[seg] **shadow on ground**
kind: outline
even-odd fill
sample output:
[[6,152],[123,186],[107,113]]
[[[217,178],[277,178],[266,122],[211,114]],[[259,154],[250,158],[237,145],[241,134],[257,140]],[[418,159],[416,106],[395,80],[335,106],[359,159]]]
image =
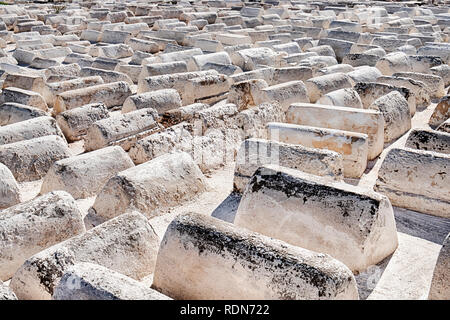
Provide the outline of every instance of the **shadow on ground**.
[[360,300],[366,300],[375,288],[383,273],[388,265],[392,255],[390,255],[382,261],[375,265],[371,266],[365,271],[355,275],[355,279],[357,283]]
[[416,237],[424,239],[437,244],[442,245],[445,238],[450,231],[450,219],[439,217],[397,207],[393,207],[397,227],[397,231]]
[[224,221],[232,223],[234,222],[235,216],[241,199],[242,195],[238,193],[233,192],[215,209],[211,215],[211,216]]

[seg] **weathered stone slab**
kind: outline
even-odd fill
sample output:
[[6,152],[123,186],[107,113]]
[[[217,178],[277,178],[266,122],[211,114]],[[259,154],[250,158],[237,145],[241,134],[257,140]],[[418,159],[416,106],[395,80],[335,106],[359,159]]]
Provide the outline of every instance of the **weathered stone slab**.
[[45,85],[44,80],[42,76],[32,75],[18,74],[8,73],[3,83],[3,88],[12,87],[21,88],[21,89],[33,91],[42,94],[42,91]]
[[221,42],[217,40],[210,39],[206,39],[199,36],[192,39],[192,45],[199,48],[204,52],[209,52],[213,53],[220,52],[224,50],[224,48]]
[[387,143],[395,140],[411,129],[411,117],[408,103],[404,97],[397,91],[393,91],[377,99],[370,105],[369,109],[379,110],[383,114],[384,120],[384,142]]
[[49,300],[65,271],[73,265],[82,262],[98,264],[132,278],[138,280],[153,273],[159,244],[158,237],[147,219],[138,212],[124,214],[80,235],[71,238],[38,253],[27,259],[14,275],[10,284],[19,299]]
[[448,271],[450,267],[450,237],[448,234],[445,239],[439,254],[434,271],[428,299],[433,300],[449,300],[450,298],[449,276]]
[[281,54],[277,53],[271,49],[262,47],[260,48],[254,47],[256,48],[245,49],[237,51],[231,54],[231,59],[234,64],[239,67],[244,71],[249,71],[257,69],[257,65],[263,65],[267,66],[280,67],[280,62]]
[[192,155],[194,150],[193,141],[194,137],[192,136],[193,130],[193,126],[186,122],[181,122],[177,124],[137,141],[135,145],[130,149],[128,153],[135,164],[141,164],[164,154],[175,151],[182,151]]
[[85,139],[85,150],[90,151],[100,149],[109,145],[119,145],[127,151],[132,146],[136,140],[159,130],[160,126],[157,122],[158,118],[158,114],[156,110],[151,108],[145,108],[108,118],[96,121],[87,131]]
[[375,186],[375,190],[388,196],[393,205],[442,217],[449,217],[450,199],[450,176],[447,171],[450,165],[450,155],[436,152],[410,149],[398,149],[396,148],[389,151],[382,164],[378,174],[378,179]]
[[52,135],[59,136],[65,141],[64,135],[63,135],[54,118],[47,116],[39,117],[23,121],[0,127],[0,145],[4,145],[7,144],[40,137]]
[[130,38],[126,44],[130,46],[133,50],[134,51],[138,51],[150,53],[155,53],[159,51],[159,47],[157,43],[152,41],[134,38]]
[[447,95],[440,99],[440,100],[436,106],[429,120],[429,124],[432,128],[436,128],[448,119],[450,118],[450,95]]
[[172,109],[175,109],[181,107],[181,99],[179,93],[174,89],[162,89],[160,90],[152,91],[130,96],[125,100],[122,109],[122,113],[126,113],[128,112],[145,108],[152,108],[158,111],[160,114]]
[[354,42],[350,41],[328,38],[320,38],[318,45],[328,45],[332,47],[335,53],[338,62],[341,63],[344,56],[348,54],[349,53],[351,48],[354,44]]
[[[313,47],[307,49],[306,52],[315,52],[320,56],[328,56],[335,57],[335,55],[334,51],[331,46],[327,45],[322,45]],[[290,52],[293,53],[295,52]],[[300,53],[299,51],[298,53]]]
[[255,171],[262,165],[271,164],[276,164],[285,167],[301,170],[305,172],[338,180],[342,179],[343,168],[341,155],[335,152],[329,150],[308,148],[303,146],[283,143],[261,139],[250,138],[244,141],[240,146],[236,160],[233,185],[234,191],[243,192]]
[[184,91],[182,94],[182,98],[183,104],[202,103],[214,104],[214,103],[225,99],[230,89],[230,81],[226,75],[218,74],[220,75],[203,75],[195,78],[189,79],[186,83],[184,87]]
[[438,131],[425,129],[415,129],[410,131],[406,142],[404,147],[415,149],[427,151],[432,151],[446,154],[450,154],[450,134]]
[[397,72],[392,75],[399,77],[404,77],[423,82],[429,89],[431,97],[438,98],[442,98],[445,94],[445,89],[443,80],[441,77],[429,74],[420,73],[414,72]]
[[277,101],[282,107],[285,112],[293,102],[304,102],[309,103],[309,99],[307,90],[305,84],[301,81],[290,81],[288,82],[284,82],[280,84],[275,85],[264,88],[261,89],[261,94],[253,97],[254,101],[257,105],[262,103],[267,102]]
[[218,129],[222,131],[234,126],[238,112],[237,106],[231,103],[227,103],[225,104],[219,104],[203,109],[199,110],[195,112],[193,117],[194,119],[193,123],[195,132],[193,134],[200,135],[206,135],[209,130],[214,129]]
[[126,64],[124,62],[117,58],[108,57],[104,56],[99,56],[94,59],[91,64],[84,66],[80,71],[80,75],[87,76],[93,76],[97,75],[101,77],[107,82],[111,82],[112,79],[122,78],[123,81],[130,81],[123,74],[111,73],[104,71],[114,71],[118,66]]
[[358,93],[361,99],[364,109],[368,108],[372,105],[375,100],[393,91],[397,91],[407,100],[409,107],[410,113],[411,115],[415,114],[416,108],[416,101],[414,93],[406,87],[400,87],[382,83],[369,82],[371,83],[356,83],[354,88]]
[[362,109],[363,108],[361,100],[358,93],[354,89],[350,88],[346,88],[337,90],[328,93],[321,97],[317,102],[317,104],[327,105],[331,105],[345,107],[358,108]]
[[45,111],[29,106],[11,102],[3,103],[0,107],[0,126],[13,124],[19,122],[40,117],[49,115]]
[[381,72],[376,68],[375,67],[365,66],[361,66],[360,67],[356,67],[353,71],[347,72],[347,76],[349,76],[352,81],[352,85],[353,85],[359,82],[376,82],[379,77],[382,76]]
[[364,66],[368,66],[375,67],[376,63],[378,62],[380,58],[378,55],[363,53],[350,53],[345,56],[344,57],[342,63],[351,65],[351,66],[355,67]]
[[298,103],[293,103],[286,112],[286,122],[294,124],[342,130],[363,133],[368,135],[368,159],[371,160],[377,157],[383,151],[384,131],[385,121],[382,113],[378,111],[341,107],[322,105],[318,104]]
[[347,73],[353,71],[354,69],[353,67],[347,64],[337,64],[327,67],[325,67],[315,70],[314,73],[315,76],[320,76],[329,74],[334,73]]
[[36,198],[32,200],[9,208],[2,211],[0,215],[0,262],[2,266],[0,273],[0,279],[7,280],[12,277],[18,268],[31,256],[53,245],[79,234],[86,232],[81,213],[74,200],[69,194],[63,191],[56,191]]
[[54,107],[54,109],[57,113],[85,105],[95,103],[103,103],[106,107],[121,106],[126,99],[126,98],[132,94],[129,84],[126,82],[121,81],[117,82],[91,86],[90,87],[73,90],[68,91],[58,94]]
[[61,64],[55,59],[50,59],[42,58],[37,56],[35,57],[34,57],[30,65],[30,67],[34,68],[35,69],[46,69],[50,67],[60,66],[59,65]]
[[450,133],[450,118],[449,118],[436,128],[436,130],[443,132]]
[[389,54],[388,54],[378,60],[376,64],[376,68],[380,70],[382,74],[390,76],[395,73],[402,72],[412,72],[412,66],[411,62],[406,54],[402,52],[394,52]]
[[257,170],[251,179],[239,205],[235,220],[235,224],[306,249],[329,254],[346,264],[353,271],[363,271],[368,267],[381,261],[395,250],[398,244],[394,214],[388,198],[380,194],[354,186],[295,170],[278,166],[268,165]]
[[225,64],[216,63],[212,62],[209,62],[204,65],[203,69],[206,70],[215,70],[220,74],[226,75],[229,76],[236,74],[242,73],[242,69],[232,64],[225,65]]
[[226,33],[221,33],[216,35],[216,40],[220,41],[223,46],[230,46],[244,44],[252,44],[252,40],[249,36],[236,34]]
[[385,37],[381,36],[382,37],[378,37],[374,38],[371,44],[376,45],[381,47],[388,52],[392,52],[396,53],[398,52],[398,48],[406,45],[407,41],[403,39],[397,39],[389,37]]
[[[202,50],[198,48],[193,48],[193,49],[164,53],[159,55],[158,58],[157,62],[167,63],[168,62],[181,61],[185,61],[186,63],[194,56],[203,54]],[[182,33],[183,35],[183,39],[184,37],[184,33]],[[177,31],[173,31],[171,32],[175,32]]]
[[118,44],[125,43],[130,40],[133,36],[131,32],[114,30],[103,30],[100,39],[101,42],[113,44]]
[[420,106],[424,107],[430,105],[430,92],[427,86],[423,82],[415,80],[410,78],[404,77],[382,76],[375,80],[380,83],[383,83],[399,87],[403,87],[407,88],[413,92],[416,100],[416,107]]
[[291,67],[273,68],[273,74],[272,79],[269,80],[268,84],[273,85],[286,82],[295,81],[299,80],[303,82],[313,77],[313,73],[312,68],[304,66],[295,66]]
[[447,46],[446,48],[445,46],[446,44],[442,43],[437,43],[433,42],[423,46],[417,50],[417,54],[422,55],[431,55],[439,57],[446,63],[450,63],[450,48],[447,43]]
[[193,56],[189,61],[188,64],[188,70],[190,71],[194,71],[205,70],[204,67],[207,63],[212,63],[210,62],[218,63],[226,65],[230,65],[232,63],[230,58],[227,52],[223,51],[221,52],[213,53]]
[[73,79],[77,78],[81,69],[81,68],[78,64],[74,63],[70,64],[68,64],[47,68],[44,72],[45,77],[46,75],[46,81],[47,83],[52,82]]
[[[179,216],[169,225],[160,248],[152,287],[163,293],[176,299],[358,299],[356,283],[352,274],[343,264],[327,255],[317,253],[272,239],[205,215],[195,214],[185,214]],[[321,281],[311,280],[320,277]]]
[[303,126],[292,124],[278,123],[272,122],[267,125],[269,139],[292,144],[299,144],[306,147],[331,150],[342,154],[343,157],[344,177],[358,178],[362,175],[367,166],[368,146],[368,136],[365,134],[347,131],[332,129]]
[[149,217],[164,214],[169,208],[191,199],[200,193],[206,190],[206,183],[205,178],[198,167],[187,153],[176,152],[163,155],[144,163],[118,173],[107,182],[97,197],[93,206],[89,211],[88,221],[101,222],[117,216],[124,212],[132,210],[138,210]]
[[113,70],[126,75],[133,81],[133,84],[137,84],[139,80],[139,75],[140,75],[143,68],[139,65],[122,64],[118,64],[115,68],[116,69]]
[[120,273],[96,264],[88,263],[78,263],[67,269],[56,287],[52,296],[52,300],[172,300],[164,295],[135,280]]
[[268,87],[267,82],[261,79],[251,79],[237,82],[236,81],[231,86],[227,98],[227,102],[234,104],[238,107],[239,110],[244,110],[256,106],[258,98],[261,100],[262,98],[262,90]]
[[276,68],[269,67],[266,67],[262,68],[250,71],[239,73],[235,75],[230,76],[230,79],[235,83],[251,80],[262,80],[266,82],[267,83],[272,83],[272,80],[274,76],[274,69]]
[[76,199],[81,198],[85,198],[96,195],[107,181],[112,177],[119,172],[134,166],[133,162],[122,148],[117,146],[112,146],[57,161],[56,161],[44,177],[40,193],[44,194],[51,191],[58,190],[63,190],[68,192]]
[[450,66],[446,64],[444,64],[442,65],[437,66],[430,68],[429,72],[430,71],[433,75],[439,76],[443,79],[445,87],[446,87],[450,86]]
[[[267,130],[266,126],[270,122],[285,122],[285,113],[282,108],[280,104],[276,102],[271,103],[263,103],[255,107],[244,110],[238,113],[234,119],[233,119],[236,126],[242,130],[242,138],[239,140],[250,138],[257,138],[268,139]],[[236,144],[236,149],[238,146]]]
[[102,84],[104,83],[103,79],[99,76],[89,76],[91,77],[86,77],[68,80],[57,82],[53,82],[46,84],[42,91],[42,94],[45,100],[48,105],[53,106],[55,103],[58,94],[68,91],[77,89],[84,88],[94,85]]
[[59,113],[56,117],[56,120],[58,124],[65,136],[68,141],[73,141],[80,140],[84,134],[85,135],[87,131],[96,121],[104,119],[110,116],[108,111],[105,106],[101,103],[95,103],[79,107]]
[[[78,65],[81,71],[81,67],[84,67],[92,65],[94,58],[87,54],[72,53],[67,56],[66,57],[63,62],[67,64],[74,64]],[[69,80],[65,77],[64,76],[61,80],[59,76],[57,81],[65,80]],[[54,68],[61,67],[62,65],[58,66],[52,67]],[[68,78],[73,80],[73,77]],[[95,46],[94,48],[90,50],[92,50],[96,48]]]
[[53,136],[45,136],[3,145],[0,146],[0,162],[6,165],[11,171],[18,182],[38,180],[45,175],[54,162],[71,156],[72,154],[65,141],[59,136],[51,135]]
[[42,96],[38,93],[18,88],[12,87],[2,88],[2,93],[0,97],[0,103],[11,102],[27,105],[40,109],[47,112],[48,107]]
[[164,113],[161,120],[164,126],[168,127],[182,122],[184,121],[188,122],[192,122],[193,119],[196,112],[205,109],[209,108],[209,104],[199,103],[196,103],[185,106],[179,108],[170,110]]
[[418,55],[410,55],[409,58],[411,62],[412,66],[412,70],[413,72],[422,73],[430,73],[430,69],[437,66],[445,64],[444,63],[444,62],[441,58],[436,56]]
[[315,103],[323,95],[336,90],[346,88],[351,88],[352,86],[350,79],[346,74],[342,73],[332,73],[332,74],[315,77],[307,80],[305,83],[307,90],[311,103]]
[[143,79],[138,83],[138,87],[137,92],[138,94],[150,91],[165,89],[174,89],[178,91],[182,100],[185,93],[185,86],[190,79],[196,78],[209,75],[218,75],[218,72],[214,70],[209,70],[207,71],[201,71],[180,73],[168,74],[148,77]]
[[19,187],[12,173],[4,164],[0,163],[0,210],[4,209],[17,204],[20,203],[20,194]]
[[148,77],[168,74],[179,73],[183,73],[188,71],[186,62],[182,61],[176,61],[172,62],[162,63],[157,63],[147,64],[143,66],[141,73],[139,76],[139,80],[141,81]]
[[91,67],[86,67],[81,69],[80,74],[81,77],[88,77],[99,76],[103,79],[104,83],[113,83],[121,81],[126,82],[130,85],[133,85],[133,82],[129,76],[123,73],[117,71],[109,70],[105,70],[97,68]]

